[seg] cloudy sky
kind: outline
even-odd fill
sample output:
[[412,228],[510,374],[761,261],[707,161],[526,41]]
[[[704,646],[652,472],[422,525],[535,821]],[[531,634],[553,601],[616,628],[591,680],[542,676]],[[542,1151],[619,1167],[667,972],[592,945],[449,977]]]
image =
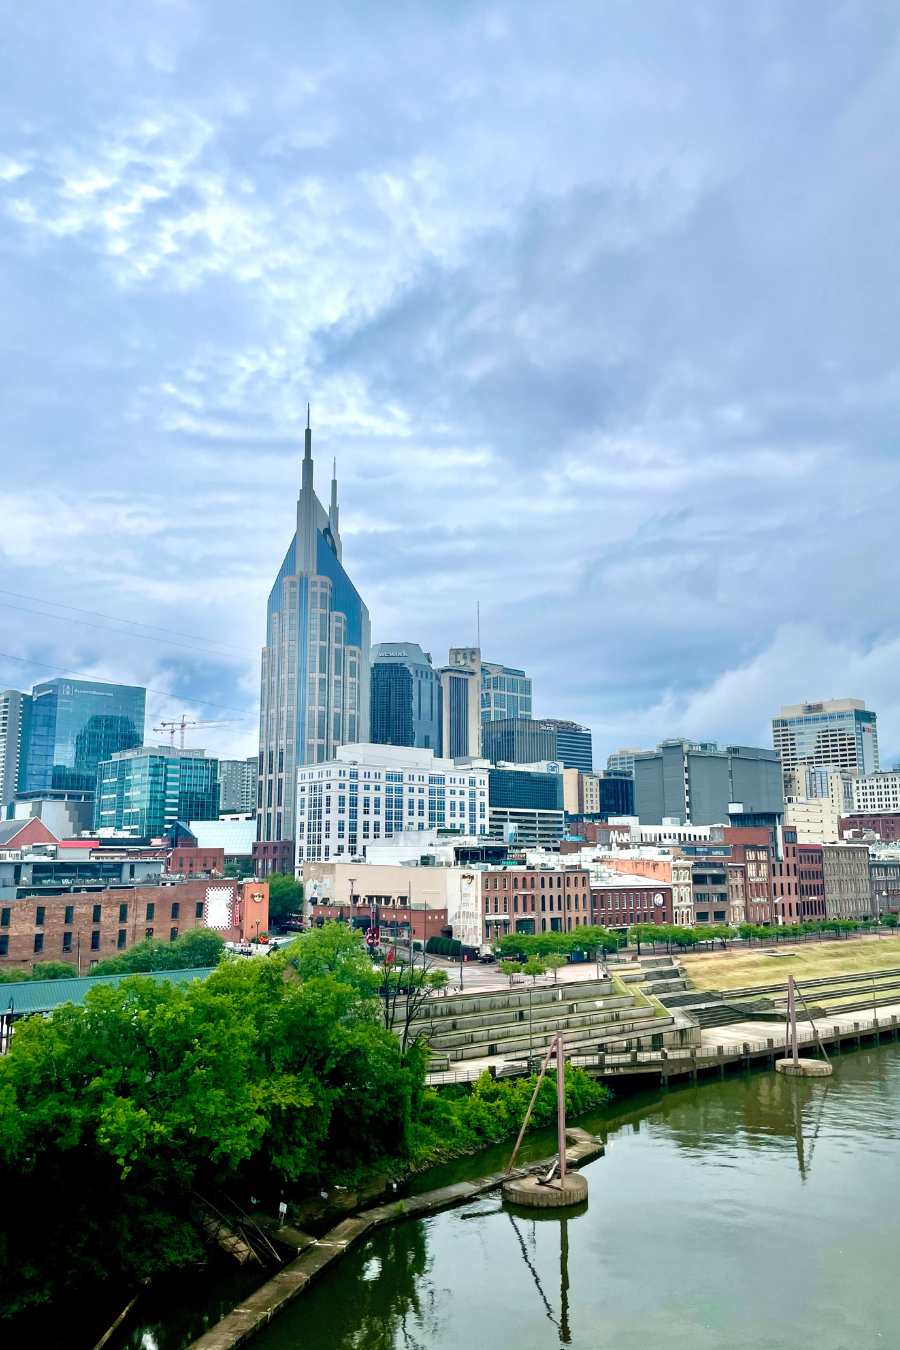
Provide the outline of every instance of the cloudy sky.
[[188,714],[224,723],[193,737],[218,752],[253,753],[265,598],[291,533],[307,398],[312,404],[319,495],[338,456],[345,562],[369,606],[375,640],[418,640],[443,663],[448,646],[471,642],[480,599],[484,654],[533,673],[536,713],[577,718],[593,726],[598,764],[610,749],[677,734],[770,745],[770,718],[781,702],[851,694],[878,710],[883,759],[900,758],[900,569],[894,535],[898,507],[900,11],[894,0],[679,0],[314,5],[295,0],[92,0],[0,4],[0,462],[0,685],[23,687],[55,673],[85,673],[149,684],[152,717]]

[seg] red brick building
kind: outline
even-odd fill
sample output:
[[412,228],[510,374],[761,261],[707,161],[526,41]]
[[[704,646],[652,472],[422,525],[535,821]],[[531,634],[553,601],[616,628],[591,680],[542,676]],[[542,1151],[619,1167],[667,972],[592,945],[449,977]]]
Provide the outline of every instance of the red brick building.
[[277,873],[293,876],[295,872],[295,864],[296,850],[294,842],[290,840],[280,840],[272,842],[258,841],[252,844],[252,859],[255,876],[262,878]]
[[224,848],[179,847],[170,851],[167,857],[166,872],[170,875],[186,877],[207,877],[224,875]]
[[253,938],[268,930],[268,884],[221,879],[213,881],[197,880],[158,886],[123,887],[110,890],[28,897],[0,903],[0,969],[30,969],[34,963],[48,960],[71,962],[83,974],[101,960],[114,956],[148,937],[170,942],[194,927],[208,927],[219,932],[227,942]]
[[[413,940],[426,942],[429,938],[442,936],[449,927],[447,908],[432,908],[424,906],[409,906],[393,905],[377,907],[377,921],[382,942],[398,938],[408,939],[411,925]],[[376,906],[365,903],[358,903],[349,907],[345,904],[338,905],[316,904],[311,907],[311,923],[320,926],[330,920],[350,921],[357,927],[367,928],[376,920]]]
[[624,875],[600,882],[594,881],[591,886],[591,911],[593,923],[610,928],[624,928],[636,923],[673,924],[672,887],[636,874],[632,876]]
[[773,920],[776,924],[797,924],[801,918],[797,832],[793,827],[785,826],[781,828],[780,847],[781,858],[775,857],[771,864],[771,873]]
[[562,869],[510,868],[499,870],[486,870],[480,874],[484,934],[485,942],[492,942],[508,933],[568,932],[591,923],[591,905],[588,873],[586,869]]
[[894,843],[900,841],[900,813],[894,812],[862,813],[842,817],[839,826],[839,833],[842,838],[851,831],[870,831],[877,835],[883,843]]
[[824,920],[826,915],[824,864],[823,845],[815,844],[797,844],[797,851],[799,895],[799,921]]

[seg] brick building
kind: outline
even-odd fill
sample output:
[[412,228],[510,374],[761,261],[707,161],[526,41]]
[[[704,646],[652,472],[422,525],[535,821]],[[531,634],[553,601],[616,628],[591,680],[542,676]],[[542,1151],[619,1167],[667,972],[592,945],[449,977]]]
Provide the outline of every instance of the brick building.
[[784,825],[780,834],[780,857],[773,857],[771,864],[771,879],[773,919],[774,923],[794,924],[800,921],[801,916],[798,849],[798,832],[795,826]]
[[874,852],[870,857],[870,878],[873,901],[873,912],[878,915],[900,912],[900,859],[894,850],[894,857],[880,857]]
[[900,812],[862,812],[844,816],[840,820],[840,833],[842,837],[852,831],[871,831],[884,843],[894,843],[900,841]]
[[624,928],[636,923],[673,924],[672,884],[657,883],[639,874],[623,874],[602,879],[593,878],[591,882],[591,922],[609,928]]
[[255,875],[260,878],[264,878],[274,873],[279,873],[293,876],[295,872],[295,846],[292,840],[278,840],[270,842],[262,841],[254,841],[252,845],[252,859]]
[[819,844],[797,844],[799,899],[799,922],[822,920],[826,917],[824,868],[823,863],[823,846]]
[[825,906],[826,917],[830,919],[859,919],[871,915],[873,911],[869,865],[869,848],[863,844],[822,844]]
[[166,872],[170,875],[185,877],[208,877],[224,875],[225,857],[224,848],[201,848],[197,846],[189,847],[180,846],[171,850],[167,857]]
[[366,930],[376,922],[383,943],[395,939],[409,939],[411,927],[413,940],[425,942],[432,937],[438,937],[451,933],[447,908],[422,907],[394,904],[377,906],[369,902],[361,901],[351,906],[344,904],[315,904],[310,910],[310,922],[317,927],[330,920],[349,921],[353,927]]
[[480,875],[485,942],[490,942],[511,932],[531,933],[572,931],[591,922],[591,896],[587,869],[554,870],[528,868],[487,870]]
[[36,961],[70,961],[82,974],[102,960],[116,955],[148,937],[171,942],[187,930],[204,926],[218,931],[227,942],[253,938],[268,928],[268,888],[265,883],[226,880],[198,880],[166,885],[28,897],[0,905],[0,969],[30,969]]

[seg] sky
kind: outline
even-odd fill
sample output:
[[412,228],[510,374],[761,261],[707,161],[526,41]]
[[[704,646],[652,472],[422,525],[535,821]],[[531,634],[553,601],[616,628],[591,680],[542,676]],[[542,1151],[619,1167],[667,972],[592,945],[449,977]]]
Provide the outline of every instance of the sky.
[[371,611],[373,641],[418,641],[442,665],[450,646],[472,643],[479,601],[483,655],[532,674],[535,715],[573,718],[592,727],[598,767],[610,750],[673,736],[770,746],[772,717],[782,703],[850,695],[876,709],[884,765],[900,757],[900,566],[893,536],[900,493],[900,246],[900,8],[891,0],[641,0],[373,5],[221,0],[47,0],[27,6],[0,0],[0,686],[24,688],[54,674],[82,674],[148,685],[150,722],[186,716],[209,723],[189,739],[221,755],[254,753],[266,597],[291,535],[308,399],[320,498],[337,458],[345,564]]

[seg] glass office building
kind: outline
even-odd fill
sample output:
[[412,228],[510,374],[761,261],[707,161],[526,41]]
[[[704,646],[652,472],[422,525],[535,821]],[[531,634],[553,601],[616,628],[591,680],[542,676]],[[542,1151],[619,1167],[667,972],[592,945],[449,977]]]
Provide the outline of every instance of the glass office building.
[[339,745],[369,740],[370,688],[370,627],[368,611],[342,564],[336,477],[332,476],[330,505],[327,513],[314,492],[310,428],[307,424],[295,531],[268,600],[266,641],[261,661],[261,700],[257,806],[257,839],[269,843],[295,840],[297,767],[332,760]]
[[116,753],[143,744],[146,693],[144,688],[80,680],[58,678],[34,686],[31,699],[31,719],[20,782],[22,791],[32,794],[53,790],[94,792],[98,765]]
[[430,656],[416,643],[377,644],[372,650],[370,712],[370,739],[372,743],[430,749],[439,754],[441,745],[440,706],[440,679],[432,665]]
[[866,709],[864,702],[856,699],[837,699],[814,703],[784,706],[773,720],[773,744],[782,761],[785,793],[798,796],[803,790],[804,769],[818,766],[833,771],[846,771],[855,776],[879,771],[879,756],[876,713]]
[[203,750],[187,750],[166,746],[138,747],[118,754],[98,766],[93,828],[119,830],[146,837],[159,837],[177,823],[203,819],[216,820],[219,813],[219,760],[206,757]]

